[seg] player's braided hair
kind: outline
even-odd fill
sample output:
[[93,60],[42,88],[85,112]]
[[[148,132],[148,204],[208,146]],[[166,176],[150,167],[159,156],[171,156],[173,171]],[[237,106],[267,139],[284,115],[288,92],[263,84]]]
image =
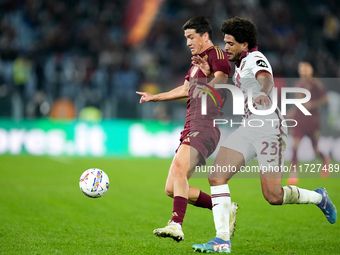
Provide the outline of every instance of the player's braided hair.
[[183,30],[190,29],[195,29],[196,33],[199,33],[201,37],[204,33],[208,32],[209,36],[209,39],[212,40],[212,27],[210,22],[205,16],[199,15],[197,16],[195,16],[188,20],[183,26]]
[[224,35],[225,34],[232,35],[238,43],[242,43],[247,42],[248,44],[248,49],[250,49],[256,46],[257,46],[257,40],[258,30],[256,26],[251,20],[246,18],[234,17],[234,18],[223,21],[220,29]]

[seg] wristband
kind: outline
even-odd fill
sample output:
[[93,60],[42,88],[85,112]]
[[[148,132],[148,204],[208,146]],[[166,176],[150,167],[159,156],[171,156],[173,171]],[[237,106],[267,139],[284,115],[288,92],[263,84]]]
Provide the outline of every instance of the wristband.
[[260,92],[259,91],[258,96],[261,96],[262,95],[267,97],[267,94],[264,92]]

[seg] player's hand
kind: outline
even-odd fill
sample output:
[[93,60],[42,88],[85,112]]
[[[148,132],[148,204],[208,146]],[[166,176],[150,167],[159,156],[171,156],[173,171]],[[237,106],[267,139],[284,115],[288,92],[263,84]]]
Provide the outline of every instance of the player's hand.
[[262,107],[267,108],[270,106],[270,100],[267,96],[261,95],[257,96],[255,99],[255,103],[258,104],[262,105]]
[[214,75],[211,69],[210,68],[209,63],[198,55],[196,55],[191,58],[192,62],[193,65],[197,67],[208,77],[214,78],[213,77]]
[[141,92],[137,91],[135,92],[139,95],[141,95],[141,97],[139,103],[142,104],[143,102],[147,102],[154,101],[154,95],[147,92]]

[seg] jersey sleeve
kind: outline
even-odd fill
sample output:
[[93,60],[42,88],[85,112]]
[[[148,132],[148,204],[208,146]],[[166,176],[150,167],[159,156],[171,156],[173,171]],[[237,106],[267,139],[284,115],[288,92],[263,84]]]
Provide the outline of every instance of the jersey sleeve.
[[228,57],[226,53],[221,49],[219,47],[215,47],[210,51],[209,58],[209,63],[211,68],[214,73],[218,71],[222,71],[223,72],[229,76],[230,71],[231,69],[231,65],[228,59]]
[[273,75],[271,66],[269,63],[269,62],[263,54],[259,52],[254,52],[252,57],[250,59],[249,64],[249,68],[256,78],[258,74],[262,72],[266,72],[272,75]]

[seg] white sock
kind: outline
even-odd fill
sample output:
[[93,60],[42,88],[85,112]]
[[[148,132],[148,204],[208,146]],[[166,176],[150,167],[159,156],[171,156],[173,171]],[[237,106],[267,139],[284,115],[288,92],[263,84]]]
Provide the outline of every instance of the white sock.
[[313,204],[317,205],[321,202],[322,198],[321,194],[317,193],[317,192],[299,188],[295,186],[284,186],[283,188],[284,192],[283,203],[281,204]]
[[229,239],[229,213],[231,205],[230,191],[229,190],[228,184],[224,184],[224,185],[215,186],[211,186],[211,191],[212,203],[213,207],[212,209],[214,218],[216,233],[216,237],[220,238],[226,241],[230,240]]

